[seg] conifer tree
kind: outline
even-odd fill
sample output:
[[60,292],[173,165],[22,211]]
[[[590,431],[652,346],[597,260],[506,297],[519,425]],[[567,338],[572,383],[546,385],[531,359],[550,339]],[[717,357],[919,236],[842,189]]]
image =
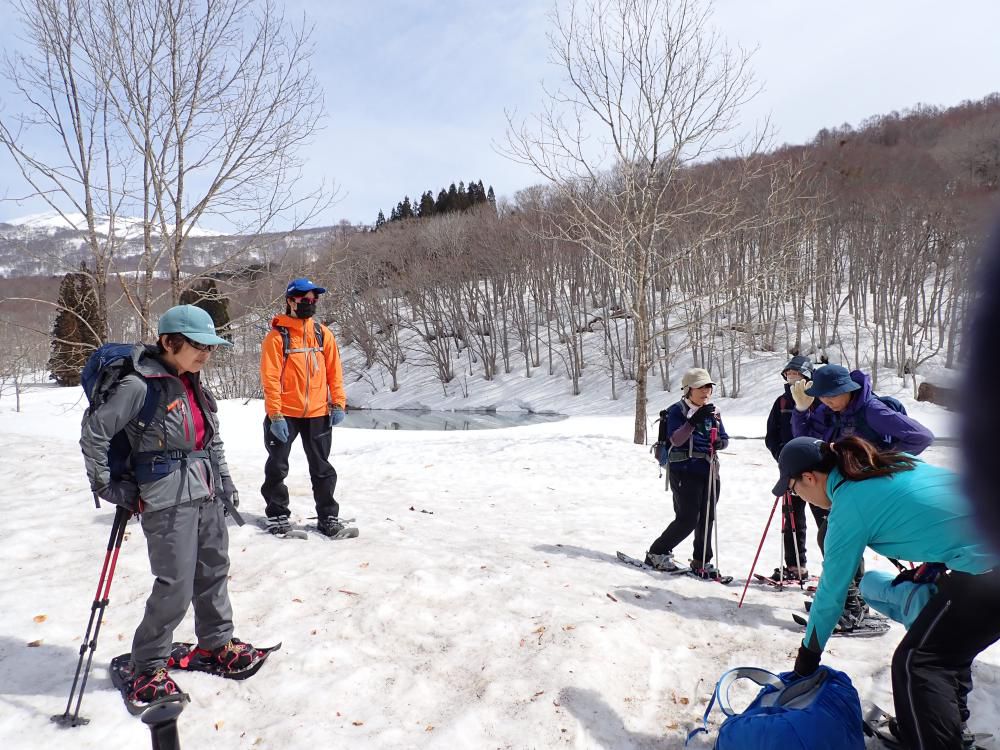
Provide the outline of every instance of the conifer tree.
[[457,203],[457,211],[465,211],[469,206],[469,201],[464,182],[460,181],[458,186],[457,193],[458,198]]
[[449,194],[443,187],[439,192],[435,204],[435,212],[439,214],[447,213],[450,209],[449,204]]
[[386,219],[384,213],[380,208],[377,218],[375,222],[374,228],[376,231],[382,227],[386,224]]
[[495,212],[496,209],[496,198],[494,190],[492,185],[490,185],[487,192],[487,200],[491,205]]
[[66,273],[60,285],[58,300],[59,309],[54,322],[49,363],[50,379],[54,380],[61,386],[79,386],[81,372],[88,357],[101,343],[97,333],[100,329],[100,315],[98,297],[92,276],[83,265],[80,272]]
[[404,219],[413,218],[414,214],[411,202],[407,194],[401,204],[400,213],[400,219]]
[[435,203],[432,192],[429,190],[422,194],[418,210],[418,216],[421,218],[427,218],[435,214]]

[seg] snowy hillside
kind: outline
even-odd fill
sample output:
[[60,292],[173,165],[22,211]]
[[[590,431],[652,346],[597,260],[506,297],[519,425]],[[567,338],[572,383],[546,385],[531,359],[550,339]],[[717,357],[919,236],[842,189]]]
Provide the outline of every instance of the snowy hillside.
[[[490,401],[585,415],[545,425],[479,432],[392,432],[337,428],[333,453],[344,515],[357,517],[361,538],[344,542],[277,540],[257,529],[263,461],[261,402],[221,404],[222,432],[249,525],[231,529],[232,593],[238,637],[264,646],[281,640],[284,646],[255,678],[243,683],[181,673],[176,678],[193,699],[179,721],[184,748],[274,748],[681,748],[715,681],[729,666],[754,665],[777,671],[790,669],[801,635],[789,615],[803,609],[803,596],[752,587],[742,610],[736,608],[740,587],[646,573],[617,563],[616,549],[640,556],[671,518],[670,498],[645,447],[632,445],[627,403],[549,393],[541,378],[536,391],[497,388]],[[82,407],[78,389],[35,387],[26,394],[22,413],[13,413],[13,399],[0,400],[3,484],[0,493],[7,575],[0,581],[0,743],[5,748],[69,747],[107,750],[148,747],[147,729],[125,712],[104,668],[110,658],[127,650],[151,584],[141,532],[132,524],[120,559],[83,709],[89,726],[60,730],[47,719],[65,705],[113,514],[112,508],[93,509],[77,444]],[[719,566],[743,580],[770,510],[774,463],[760,440],[736,440],[722,457]],[[904,630],[897,626],[881,639],[832,640],[824,661],[850,673],[862,695],[890,707],[889,661]],[[976,662],[971,706],[974,730],[1000,733],[1000,647],[993,647]],[[780,385],[770,362],[739,404],[721,404],[733,434],[763,434],[764,415]],[[314,513],[304,457],[296,448],[289,482],[293,512],[301,520]],[[769,573],[779,561],[778,534],[772,529],[760,568]],[[925,455],[935,463],[952,464],[954,449],[933,447]],[[820,559],[811,530],[809,566],[818,573]],[[939,419],[935,406],[912,409],[922,419]],[[190,615],[175,635],[193,637]],[[871,566],[888,568],[887,561],[870,557]],[[704,736],[691,746],[711,747]],[[415,399],[431,405],[430,392]]]
[[[53,212],[47,212],[3,220],[3,223],[20,228],[24,233],[40,232],[53,233],[64,230],[84,231],[87,227],[86,218],[83,214],[70,212],[63,215]],[[142,232],[143,220],[135,217],[117,216],[115,220],[116,235],[122,237],[133,237],[140,236]],[[190,231],[190,237],[208,237],[221,235],[221,232],[194,226]],[[106,216],[100,216],[96,224],[96,229],[100,234],[107,235],[110,230],[110,219]]]

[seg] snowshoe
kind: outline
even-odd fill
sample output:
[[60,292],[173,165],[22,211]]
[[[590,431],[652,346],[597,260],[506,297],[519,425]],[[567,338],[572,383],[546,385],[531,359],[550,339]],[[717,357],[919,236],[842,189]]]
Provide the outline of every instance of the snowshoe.
[[[861,704],[862,709],[863,731],[867,736],[879,739],[883,745],[894,750],[904,750],[904,745],[899,735],[896,719],[871,701],[863,700]],[[963,726],[962,750],[985,750],[985,744],[993,739],[993,735],[988,733],[973,733]]]
[[346,526],[351,523],[356,519],[342,519],[332,516],[318,518],[316,526],[306,526],[306,530],[316,532],[322,535],[329,540],[339,540],[359,537],[359,530],[355,527]]
[[704,580],[709,580],[717,582],[724,585],[730,584],[733,580],[733,576],[722,576],[712,563],[702,566],[697,565],[693,561],[691,567],[688,573],[690,576]]
[[[888,619],[879,615],[870,614],[859,621],[851,622],[842,617],[835,628],[833,634],[834,636],[857,637],[872,637],[886,634],[890,629],[890,623]],[[792,618],[794,622],[804,627],[808,624],[808,619],[798,614],[793,614]]]
[[172,645],[171,655],[168,661],[168,669],[204,672],[227,679],[240,680],[246,679],[257,673],[271,653],[281,648],[281,643],[271,647],[257,648],[234,638],[219,648],[212,650],[199,648],[196,644],[176,642]]
[[308,534],[300,529],[294,529],[291,525],[288,516],[277,516],[259,520],[260,527],[276,538],[283,539],[308,539]]
[[801,583],[810,580],[808,569],[791,567],[786,566],[780,569],[776,567],[770,578],[774,582],[792,582]]
[[647,554],[645,561],[629,556],[619,550],[616,554],[618,560],[628,565],[652,572],[682,573],[687,572],[688,568],[681,567],[674,564],[674,568],[663,568],[657,567],[655,563],[656,559],[666,557],[665,555],[651,555]]
[[150,709],[169,703],[186,703],[190,701],[189,695],[181,691],[165,669],[158,669],[155,673],[135,675],[131,660],[131,653],[125,653],[112,659],[109,668],[109,674],[115,688],[119,690],[126,708],[133,716],[138,716]]

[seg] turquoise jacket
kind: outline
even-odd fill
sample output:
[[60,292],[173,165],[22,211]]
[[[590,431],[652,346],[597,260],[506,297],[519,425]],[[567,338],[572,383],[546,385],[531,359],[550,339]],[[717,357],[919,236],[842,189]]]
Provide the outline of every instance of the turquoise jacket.
[[866,546],[883,556],[907,561],[944,563],[952,570],[975,574],[987,572],[1000,564],[1000,559],[992,552],[976,527],[972,508],[960,490],[958,477],[949,470],[919,462],[914,469],[887,476],[859,481],[847,481],[836,468],[828,477],[827,494],[832,501],[825,541],[823,571],[811,610],[803,644],[812,650],[822,652],[841,615],[848,590]]

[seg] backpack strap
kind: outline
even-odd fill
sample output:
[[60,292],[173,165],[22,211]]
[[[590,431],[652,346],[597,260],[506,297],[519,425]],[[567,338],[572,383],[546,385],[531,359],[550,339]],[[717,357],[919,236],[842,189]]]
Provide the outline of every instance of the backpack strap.
[[138,415],[134,420],[143,432],[156,415],[162,393],[160,385],[155,378],[144,378],[147,387],[143,405]]
[[318,346],[293,348],[291,346],[290,334],[288,328],[284,326],[274,326],[281,336],[282,342],[283,357],[287,360],[289,354],[300,353],[319,352],[323,351],[324,343],[324,336],[322,326],[319,322],[314,320],[314,331]]
[[752,667],[742,667],[729,670],[723,674],[716,685],[711,699],[703,716],[703,726],[693,729],[687,736],[685,743],[685,748],[694,736],[700,733],[708,733],[707,720],[717,700],[720,708],[727,717],[735,715],[730,703],[728,693],[733,683],[740,679],[749,679],[762,687],[767,686],[774,687],[777,692],[785,689],[785,683],[776,675],[764,669]]

